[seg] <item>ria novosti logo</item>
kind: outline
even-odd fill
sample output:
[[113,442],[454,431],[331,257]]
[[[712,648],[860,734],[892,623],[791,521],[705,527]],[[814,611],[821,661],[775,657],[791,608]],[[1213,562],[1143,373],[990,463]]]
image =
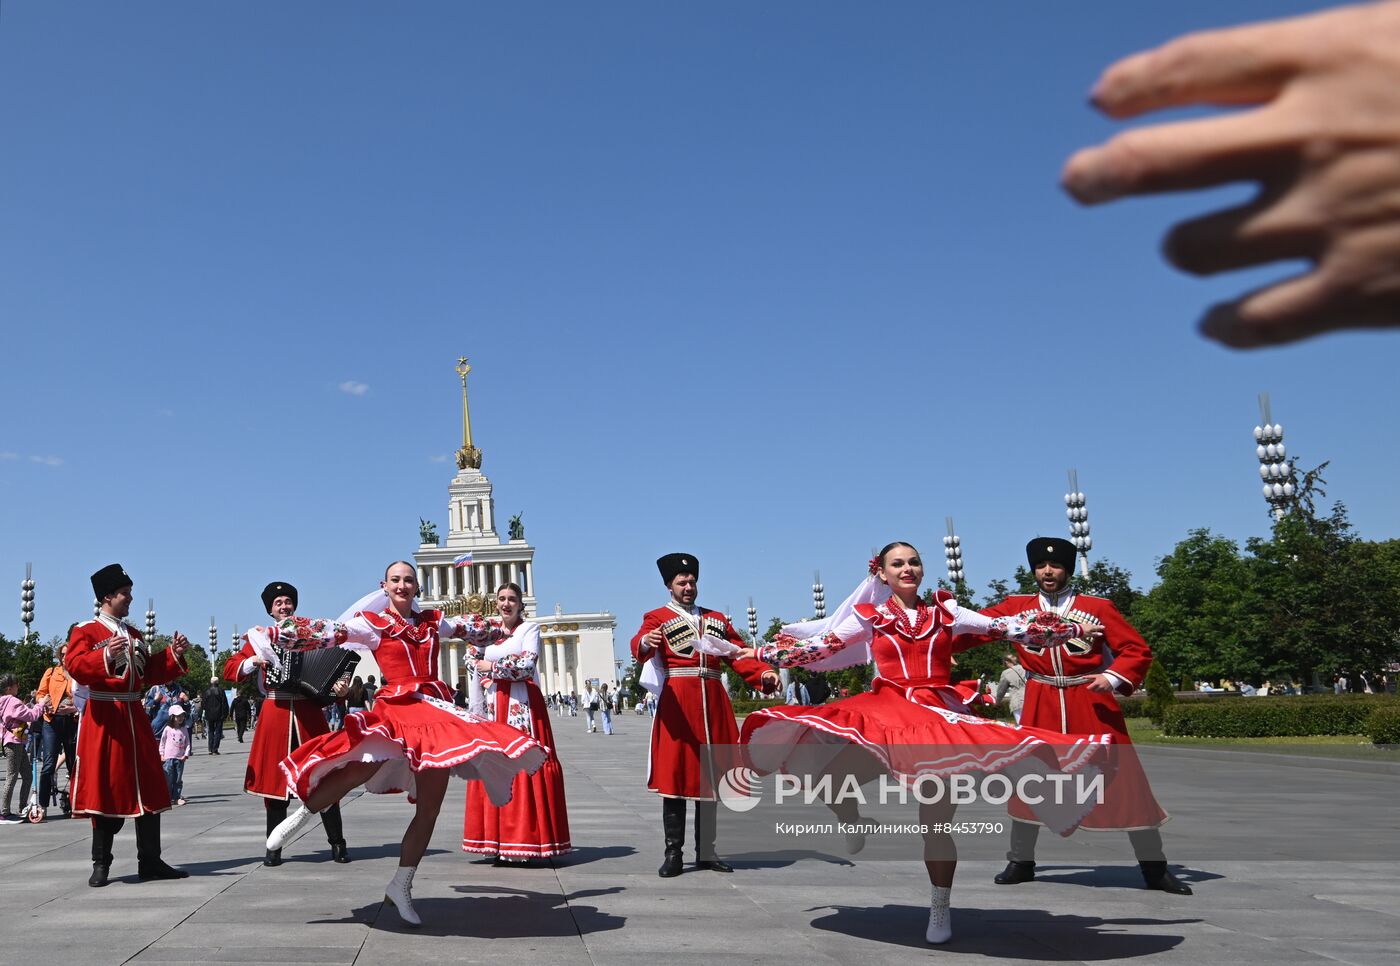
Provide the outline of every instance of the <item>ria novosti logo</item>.
[[[1028,805],[1084,809],[1104,804],[1106,779],[1098,769],[1090,767],[1073,774],[1032,772],[1011,776],[1000,773],[959,773],[946,776],[931,774],[910,777],[880,776],[871,789],[863,788],[853,774],[840,779],[829,773],[818,776],[780,773],[773,776],[773,804],[880,805],[936,804],[943,801],[957,806],[978,803],[1004,805],[1014,798]],[[718,781],[718,798],[729,810],[741,813],[750,811],[763,802],[763,777],[751,768],[742,766],[729,769]]]

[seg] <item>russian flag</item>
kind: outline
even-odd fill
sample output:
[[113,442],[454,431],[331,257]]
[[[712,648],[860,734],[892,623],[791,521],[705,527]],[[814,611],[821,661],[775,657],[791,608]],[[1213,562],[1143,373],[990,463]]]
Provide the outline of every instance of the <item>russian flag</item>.
[[463,567],[471,564],[473,560],[473,555],[470,551],[454,558],[452,565],[454,567]]

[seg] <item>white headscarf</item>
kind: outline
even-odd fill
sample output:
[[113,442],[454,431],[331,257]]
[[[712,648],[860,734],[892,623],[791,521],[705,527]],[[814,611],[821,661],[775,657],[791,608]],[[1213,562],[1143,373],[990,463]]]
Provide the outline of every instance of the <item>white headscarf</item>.
[[[827,618],[790,624],[782,626],[783,633],[804,641],[819,638],[834,630],[854,614],[857,605],[868,604],[878,606],[888,600],[892,593],[888,585],[872,574],[865,579]],[[816,671],[838,670],[865,664],[871,660],[868,644],[851,645],[829,656],[803,666],[805,670]]]

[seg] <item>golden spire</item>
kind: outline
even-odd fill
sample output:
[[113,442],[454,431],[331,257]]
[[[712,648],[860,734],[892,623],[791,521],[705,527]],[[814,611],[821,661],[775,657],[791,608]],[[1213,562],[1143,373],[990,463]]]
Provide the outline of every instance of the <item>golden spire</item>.
[[467,356],[459,357],[456,370],[462,381],[462,402],[463,436],[462,447],[456,453],[458,469],[479,469],[481,465],[482,455],[480,450],[473,445],[472,440],[467,390],[467,377],[472,368],[468,363]]

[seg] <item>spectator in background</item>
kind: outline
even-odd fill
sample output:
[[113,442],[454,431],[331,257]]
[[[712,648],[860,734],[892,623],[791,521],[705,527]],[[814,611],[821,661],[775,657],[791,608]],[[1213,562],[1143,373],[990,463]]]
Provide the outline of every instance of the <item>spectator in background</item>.
[[207,736],[208,750],[211,755],[219,755],[224,728],[224,724],[229,712],[229,704],[219,676],[215,673],[210,680],[210,686],[203,692],[202,711],[207,724]]
[[368,710],[367,684],[358,676],[354,676],[345,697],[348,714],[354,714]]
[[613,700],[614,696],[610,694],[607,683],[601,683],[597,694],[599,709],[602,718],[603,734],[608,735],[613,734],[612,722]]
[[248,727],[251,709],[251,701],[244,692],[240,691],[236,696],[231,705],[231,710],[234,721],[237,739],[239,743],[244,743],[244,735]]
[[17,697],[18,681],[14,674],[0,675],[0,726],[3,730],[3,745],[6,762],[6,780],[1,820],[7,823],[21,822],[21,817],[11,811],[12,796],[17,781],[21,783],[20,808],[25,809],[31,786],[31,766],[26,748],[29,726],[41,718],[47,707],[47,697],[28,706]]
[[63,753],[70,789],[76,757],[77,718],[78,710],[74,701],[74,683],[62,663],[67,644],[60,644],[56,651],[56,663],[45,671],[38,690],[39,697],[46,701],[49,710],[45,712],[42,728],[42,740],[43,756],[40,776],[39,803],[46,808],[52,805],[58,756]]
[[598,693],[590,682],[587,686],[583,698],[583,704],[588,724],[588,733],[595,733],[597,729],[596,720],[596,714],[600,705]]
[[370,674],[366,680],[364,687],[364,706],[365,710],[370,710],[373,708],[375,696],[378,689],[375,676]]
[[159,738],[159,748],[171,800],[174,806],[182,806],[187,803],[182,796],[184,764],[190,755],[190,737],[187,727],[188,722],[185,708],[176,702],[170,706],[167,724]]
[[144,701],[147,712],[150,717],[153,734],[158,738],[167,723],[169,715],[169,707],[173,700],[172,694],[169,688],[164,684],[152,686],[148,691]]
[[1013,653],[1008,653],[1003,656],[1004,669],[998,680],[993,696],[993,703],[999,705],[1004,698],[1009,699],[1009,706],[1016,724],[1020,723],[1023,708],[1027,678],[1025,670],[1021,666]]

